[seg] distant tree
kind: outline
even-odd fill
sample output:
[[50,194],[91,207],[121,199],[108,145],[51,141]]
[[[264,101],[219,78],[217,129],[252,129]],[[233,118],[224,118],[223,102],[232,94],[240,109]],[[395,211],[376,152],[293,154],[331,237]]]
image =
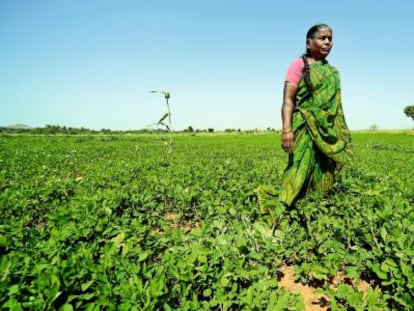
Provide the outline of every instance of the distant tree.
[[187,129],[188,132],[194,132],[194,130],[192,126],[189,126]]
[[43,131],[45,132],[43,133],[51,134],[55,134],[60,132],[61,131],[61,127],[58,125],[51,125],[49,124],[45,126]]
[[208,131],[209,133],[213,133],[214,132],[214,128],[208,128]]
[[414,122],[414,105],[409,106],[405,107],[404,112],[408,118],[409,117],[412,118]]

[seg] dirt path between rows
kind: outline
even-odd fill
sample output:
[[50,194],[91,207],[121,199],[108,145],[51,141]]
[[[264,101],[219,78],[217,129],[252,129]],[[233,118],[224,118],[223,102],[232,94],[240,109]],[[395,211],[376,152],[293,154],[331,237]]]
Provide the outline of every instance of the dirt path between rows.
[[[314,292],[318,289],[308,285],[303,285],[302,283],[295,281],[294,274],[294,270],[292,266],[282,266],[281,271],[283,275],[282,279],[279,282],[279,286],[286,289],[288,292],[295,293],[299,293],[303,298],[304,303],[305,307],[304,311],[325,311],[329,310],[330,305],[329,301],[329,297],[323,294],[318,294]],[[358,290],[365,294],[370,286],[370,284],[364,281],[361,281],[358,286]],[[332,284],[333,288],[343,281],[343,277],[337,276]]]

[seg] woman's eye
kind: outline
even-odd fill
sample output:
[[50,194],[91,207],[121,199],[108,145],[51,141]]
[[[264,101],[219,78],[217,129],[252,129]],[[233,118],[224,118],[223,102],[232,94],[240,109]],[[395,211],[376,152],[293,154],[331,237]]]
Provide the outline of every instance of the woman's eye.
[[329,39],[327,40],[332,41],[332,38],[330,37],[320,37],[319,39],[323,41],[326,39]]

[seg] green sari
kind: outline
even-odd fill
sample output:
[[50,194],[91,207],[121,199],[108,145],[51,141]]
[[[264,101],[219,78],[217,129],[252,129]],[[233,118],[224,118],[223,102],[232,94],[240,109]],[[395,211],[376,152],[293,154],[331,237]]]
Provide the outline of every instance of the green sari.
[[313,92],[310,96],[304,78],[301,79],[296,96],[296,105],[292,117],[292,129],[295,135],[294,144],[294,152],[289,155],[288,164],[283,174],[280,192],[270,186],[261,186],[257,189],[259,202],[262,212],[266,212],[277,204],[277,199],[286,206],[290,206],[303,194],[310,190],[314,190],[326,192],[332,188],[335,174],[352,159],[352,152],[350,148],[351,139],[342,108],[340,90],[340,80],[338,70],[325,61],[318,61],[309,65],[310,77],[313,88]]

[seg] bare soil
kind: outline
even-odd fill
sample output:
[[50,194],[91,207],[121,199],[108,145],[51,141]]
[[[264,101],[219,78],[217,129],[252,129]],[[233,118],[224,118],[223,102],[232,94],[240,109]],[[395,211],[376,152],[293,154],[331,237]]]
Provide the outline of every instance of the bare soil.
[[[294,274],[294,270],[292,266],[288,266],[284,265],[281,269],[282,277],[279,282],[279,286],[283,287],[288,291],[292,293],[296,293],[300,294],[303,298],[304,303],[305,307],[304,311],[325,311],[329,310],[330,305],[329,301],[329,297],[323,294],[317,294],[316,292],[318,288],[310,285],[305,284],[295,281]],[[346,281],[343,275],[338,275],[331,281],[330,286],[333,288]],[[358,285],[357,289],[365,294],[370,286],[370,284],[362,280]]]

